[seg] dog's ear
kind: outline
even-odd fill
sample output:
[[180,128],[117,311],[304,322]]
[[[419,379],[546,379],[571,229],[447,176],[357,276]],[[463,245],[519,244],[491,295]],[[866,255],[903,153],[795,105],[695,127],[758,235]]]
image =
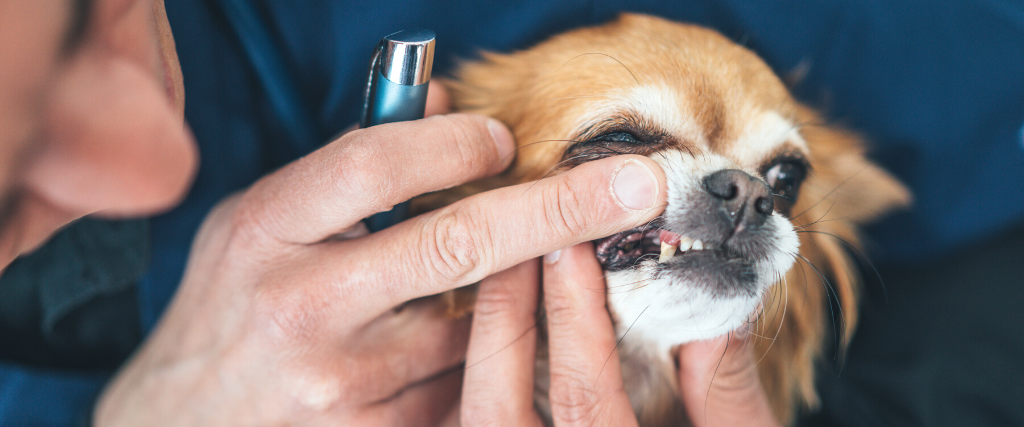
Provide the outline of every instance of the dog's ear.
[[856,289],[859,276],[855,264],[847,254],[860,252],[858,227],[892,210],[908,206],[912,195],[897,179],[865,157],[864,143],[854,133],[823,124],[820,118],[810,109],[801,107],[801,122],[806,124],[799,130],[810,150],[811,162],[815,167],[801,189],[799,199],[793,209],[791,219],[801,235],[801,252],[813,266],[815,273],[827,276],[832,283],[825,283],[846,314],[844,336],[848,339],[856,323]]
[[784,421],[790,419],[795,402],[814,409],[818,401],[814,385],[813,363],[822,353],[821,343],[828,329],[835,333],[839,348],[832,350],[841,355],[857,324],[857,293],[859,274],[850,254],[857,252],[860,245],[857,226],[870,221],[887,212],[910,204],[911,194],[899,181],[864,156],[864,145],[855,134],[835,127],[825,126],[814,111],[801,107],[798,117],[803,126],[800,131],[809,148],[813,170],[803,185],[791,218],[798,231],[801,257],[787,275],[786,280],[775,286],[771,295],[787,295],[784,303],[766,304],[763,318],[768,319],[761,334],[768,336],[777,335],[778,339],[765,341],[758,349],[766,354],[760,369],[763,384],[770,390],[788,390],[793,393],[775,398],[773,408]]
[[[808,186],[801,194],[802,200],[825,205],[831,208],[827,214],[827,218],[803,218],[802,222],[840,218],[856,224],[865,224],[892,210],[907,207],[911,202],[911,194],[896,178],[866,158],[864,146],[859,137],[852,133],[838,128],[821,124],[821,119],[805,108],[801,113],[804,126],[799,131],[810,147],[814,170]],[[794,208],[793,215],[799,215],[804,212]]]

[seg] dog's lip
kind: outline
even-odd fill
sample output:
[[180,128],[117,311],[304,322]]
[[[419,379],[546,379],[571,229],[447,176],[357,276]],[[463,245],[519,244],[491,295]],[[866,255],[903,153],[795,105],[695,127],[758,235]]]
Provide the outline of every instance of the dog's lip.
[[[699,246],[701,241],[691,239],[666,229],[648,224],[644,226],[634,228],[603,238],[595,240],[595,253],[599,262],[606,271],[616,271],[632,267],[639,259],[650,256],[657,257],[662,250],[662,241],[678,246],[681,239],[685,241],[696,242]],[[691,256],[702,250],[688,251],[689,246],[678,252],[674,257]],[[709,245],[707,246],[693,248],[708,251],[718,249]]]
[[603,238],[594,240],[596,257],[604,270],[610,272],[632,268],[642,259],[651,258],[667,268],[673,268],[691,264],[680,262],[684,259],[691,261],[711,254],[718,259],[739,260],[746,260],[751,256],[726,242],[715,242],[692,237],[666,229],[661,226],[649,223],[643,226],[637,227]]

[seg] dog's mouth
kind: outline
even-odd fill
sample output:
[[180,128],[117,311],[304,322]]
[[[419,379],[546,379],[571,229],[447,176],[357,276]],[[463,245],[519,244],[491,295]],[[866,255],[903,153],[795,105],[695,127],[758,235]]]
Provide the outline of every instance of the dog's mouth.
[[611,272],[622,270],[633,267],[641,258],[656,258],[659,263],[665,263],[679,257],[694,256],[699,251],[719,251],[702,241],[693,239],[661,228],[649,226],[642,226],[604,238],[595,241],[595,250],[597,258],[604,270]]

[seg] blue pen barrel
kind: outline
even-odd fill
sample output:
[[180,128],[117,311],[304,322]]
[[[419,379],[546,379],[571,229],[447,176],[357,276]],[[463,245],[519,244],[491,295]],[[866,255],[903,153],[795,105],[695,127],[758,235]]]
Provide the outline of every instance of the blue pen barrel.
[[412,86],[403,85],[392,82],[378,72],[377,83],[373,95],[375,99],[370,111],[370,124],[380,124],[420,119],[424,117],[426,99],[429,83]]
[[[371,123],[380,124],[419,119],[424,118],[425,105],[429,83],[412,86],[407,86],[394,83],[378,73],[378,79],[374,92],[375,101],[369,113],[369,119]],[[407,201],[397,205],[390,210],[376,214],[365,220],[370,231],[378,231],[400,222],[408,217],[409,207]]]
[[[417,29],[397,32],[386,37],[378,44],[371,64],[361,124],[365,127],[395,122],[420,119],[424,117],[427,94],[433,59],[434,32],[427,30]],[[364,220],[371,231],[378,231],[402,221],[408,217],[408,202],[402,202],[389,211],[378,213]]]

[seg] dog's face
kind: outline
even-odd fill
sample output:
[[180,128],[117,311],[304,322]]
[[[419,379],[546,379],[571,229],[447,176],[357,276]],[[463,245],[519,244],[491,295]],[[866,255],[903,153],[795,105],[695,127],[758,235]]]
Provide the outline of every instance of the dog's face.
[[[824,284],[815,282],[818,273],[834,275],[835,297],[847,312],[854,310],[853,283],[848,260],[838,244],[798,232],[825,232],[855,242],[852,226],[908,199],[905,190],[890,176],[864,159],[859,143],[848,134],[820,126],[814,113],[795,102],[775,74],[754,54],[710,30],[642,16],[627,15],[610,24],[563,34],[532,49],[509,55],[487,55],[484,62],[465,65],[452,85],[457,109],[492,115],[510,126],[520,144],[515,165],[504,177],[483,183],[487,187],[537,179],[587,161],[620,154],[639,154],[656,160],[667,173],[668,203],[663,215],[650,224],[595,241],[596,256],[607,273],[609,307],[622,335],[628,327],[626,349],[665,365],[673,345],[723,335],[748,323],[777,329],[758,333],[790,341],[775,351],[802,372],[795,380],[768,361],[762,371],[763,380],[783,394],[776,408],[784,420],[794,393],[813,401],[810,372],[826,322],[822,310],[829,302]],[[811,302],[791,311],[786,321],[798,324],[783,330],[780,315],[758,323],[758,314],[792,304],[794,281],[800,288],[795,299]],[[789,270],[800,255],[810,265],[799,277]]]
[[[596,256],[608,273],[609,307],[618,322],[666,354],[672,345],[723,335],[746,322],[770,286],[779,281],[794,263],[800,242],[789,218],[810,165],[808,148],[792,118],[795,107],[782,90],[752,90],[727,83],[734,77],[712,72],[719,65],[691,61],[675,65],[686,72],[653,77],[645,73],[615,89],[599,90],[584,100],[598,114],[578,118],[562,156],[569,163],[623,153],[645,154],[659,163],[667,174],[668,205],[662,217],[651,223],[595,242]],[[639,64],[623,63],[632,70]]]

